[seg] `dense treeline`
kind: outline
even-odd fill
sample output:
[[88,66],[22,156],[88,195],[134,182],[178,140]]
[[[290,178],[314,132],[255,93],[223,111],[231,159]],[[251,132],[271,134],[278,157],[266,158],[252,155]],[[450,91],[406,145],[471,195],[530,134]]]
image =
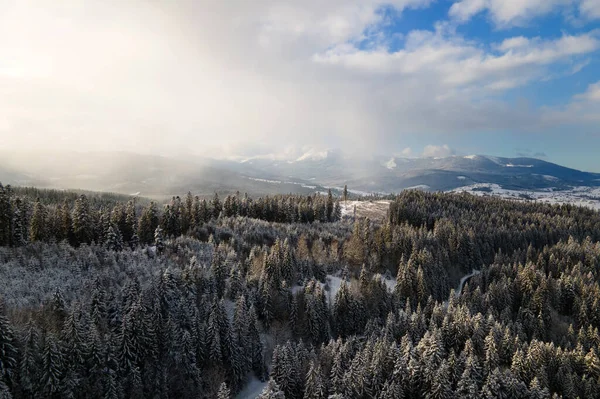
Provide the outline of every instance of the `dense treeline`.
[[[159,211],[155,204],[120,203],[114,206],[126,221],[130,209],[136,216],[138,245],[112,245],[121,239],[29,239],[0,248],[0,397],[182,397],[231,398],[251,381],[266,381],[260,398],[499,398],[600,397],[600,279],[600,214],[582,208],[520,203],[467,195],[433,194],[409,191],[393,200],[386,220],[378,224],[365,219],[335,221],[340,211],[332,197],[276,197],[254,201],[234,195],[217,207],[205,204],[212,216],[195,225],[186,201],[175,199]],[[310,202],[313,212],[329,223],[309,223],[300,216]],[[475,269],[479,271],[458,294],[453,291],[461,277]],[[128,237],[118,218],[109,219],[108,231]],[[83,205],[74,204],[70,214],[74,217]],[[146,224],[150,227],[142,235],[139,226]],[[9,202],[13,207],[18,199],[11,195]]]
[[143,206],[136,202],[136,197],[127,201],[127,197],[111,194],[86,195],[54,190],[41,190],[33,188],[18,188],[14,191],[10,186],[4,187],[0,184],[0,246],[20,246],[32,241],[58,242],[64,240],[75,246],[94,242],[104,244],[113,249],[121,249],[124,245],[134,248],[139,244],[149,244],[155,241],[155,236],[176,237],[182,234],[193,235],[207,222],[220,217],[240,216],[282,223],[295,223],[332,222],[341,219],[340,203],[331,195],[298,196],[288,195],[251,199],[246,195],[228,195],[222,202],[217,193],[210,202],[188,193],[184,200],[176,196],[162,208],[153,201]]

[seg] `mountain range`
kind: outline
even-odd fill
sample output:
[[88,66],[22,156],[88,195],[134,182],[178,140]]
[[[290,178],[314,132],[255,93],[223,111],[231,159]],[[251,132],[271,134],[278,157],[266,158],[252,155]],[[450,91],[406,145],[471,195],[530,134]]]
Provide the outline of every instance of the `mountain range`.
[[481,183],[495,184],[509,190],[565,190],[580,186],[593,187],[600,186],[600,174],[580,171],[534,158],[506,158],[482,155],[454,156],[439,158],[412,158],[375,156],[366,158],[349,157],[337,150],[306,155],[293,160],[254,159],[232,160],[201,159],[192,157],[176,158],[120,152],[107,153],[101,152],[0,152],[0,182],[13,185],[94,190],[158,197],[182,194],[188,191],[207,196],[215,192],[246,192],[250,194],[309,193],[329,189],[340,190],[346,184],[350,191],[358,194],[399,192],[404,189],[415,188],[436,191],[446,191]]

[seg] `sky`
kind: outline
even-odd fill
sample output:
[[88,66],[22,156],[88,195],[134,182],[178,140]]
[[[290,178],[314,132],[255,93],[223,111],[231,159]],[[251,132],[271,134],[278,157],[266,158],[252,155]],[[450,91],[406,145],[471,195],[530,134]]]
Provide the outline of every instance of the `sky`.
[[240,157],[267,156],[293,159],[305,153],[334,148],[361,155],[434,156],[480,154],[503,156],[532,156],[584,170],[600,172],[600,0],[195,0],[61,0],[0,0],[0,150],[32,150],[125,151],[183,156]]

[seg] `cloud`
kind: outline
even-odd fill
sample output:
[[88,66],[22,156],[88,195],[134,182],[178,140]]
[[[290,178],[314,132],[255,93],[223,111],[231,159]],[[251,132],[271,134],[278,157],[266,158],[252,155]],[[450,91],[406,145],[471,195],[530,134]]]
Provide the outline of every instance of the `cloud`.
[[596,0],[582,0],[579,9],[582,15],[586,16],[589,19],[600,19],[600,1]]
[[[449,24],[439,23],[431,30],[414,30],[403,36],[399,50],[386,29],[392,13],[395,18],[406,10],[428,7],[434,0],[282,0],[257,0],[153,2],[134,0],[125,3],[80,1],[24,0],[7,4],[0,16],[0,47],[4,52],[0,71],[0,145],[9,148],[67,148],[81,150],[123,150],[171,154],[204,154],[216,157],[269,154],[301,155],[297,148],[353,147],[368,151],[404,152],[396,145],[404,135],[523,129],[535,130],[557,120],[547,117],[544,110],[512,104],[502,97],[507,91],[548,78],[548,73],[572,69],[574,63],[598,50],[598,36],[592,32],[549,39],[516,37],[492,46],[456,33]],[[571,121],[571,110],[560,110],[560,120]]]
[[409,147],[405,147],[400,153],[400,154],[402,157],[406,157],[408,158],[413,157],[413,150]]
[[580,94],[576,96],[576,99],[583,100],[585,100],[595,102],[600,102],[600,81],[597,82],[589,85],[585,93]]
[[448,146],[445,144],[441,146],[433,145],[427,145],[424,149],[422,156],[424,157],[428,157],[441,158],[450,156],[455,154],[455,151]]
[[469,20],[480,13],[487,12],[490,17],[496,26],[502,28],[509,28],[513,26],[525,26],[533,19],[553,13],[562,12],[568,15],[572,15],[576,10],[580,17],[586,20],[592,20],[600,18],[600,2],[597,0],[461,0],[453,3],[449,11],[449,16],[454,20],[458,22],[465,22]]
[[600,48],[600,40],[593,34],[584,34],[576,36],[566,35],[554,40],[544,40],[540,38],[528,39],[521,36],[505,40],[497,46],[499,53],[486,52],[478,46],[454,35],[448,35],[439,30],[435,32],[417,31],[409,34],[405,48],[391,53],[384,48],[365,50],[350,44],[345,44],[331,49],[314,57],[315,62],[370,73],[390,74],[398,76],[421,76],[429,74],[428,79],[436,79],[443,88],[450,89],[474,85],[494,89],[507,89],[525,84],[543,74],[546,65],[563,62],[569,64],[574,57],[591,53]]
[[568,104],[551,107],[545,107],[541,109],[541,118],[546,126],[564,126],[577,127],[586,126],[590,128],[592,132],[597,133],[597,127],[600,122],[600,81],[590,84],[584,92],[574,95]]

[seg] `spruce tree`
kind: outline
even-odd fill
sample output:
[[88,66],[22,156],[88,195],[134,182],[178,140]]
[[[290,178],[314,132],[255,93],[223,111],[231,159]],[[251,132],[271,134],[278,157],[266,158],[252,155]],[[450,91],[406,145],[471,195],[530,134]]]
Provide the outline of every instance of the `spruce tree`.
[[3,380],[8,384],[11,382],[17,366],[17,344],[12,326],[10,325],[9,321],[4,312],[4,306],[0,297],[0,381]]
[[47,216],[45,206],[41,202],[39,198],[37,198],[35,203],[33,212],[30,224],[29,233],[29,238],[31,242],[40,241],[45,241],[47,238]]
[[163,229],[159,226],[157,226],[154,232],[154,244],[156,248],[157,253],[161,254],[164,250],[165,247],[164,244]]
[[276,382],[272,379],[270,379],[267,385],[261,393],[256,399],[285,399],[286,397],[282,390],[279,387]]
[[20,198],[16,198],[13,207],[12,224],[11,222],[12,230],[11,241],[12,245],[17,247],[22,246],[26,244],[26,236],[24,228],[25,224],[25,216],[23,210],[23,203]]
[[12,192],[9,184],[5,187],[0,183],[0,246],[9,246],[11,241],[12,221],[12,211],[11,196]]
[[306,383],[304,393],[304,399],[325,399],[327,393],[325,383],[322,375],[321,366],[314,361],[311,361],[308,373],[306,377]]
[[216,219],[217,218],[218,218],[222,210],[222,205],[218,195],[219,194],[215,192],[213,199],[211,203],[212,217]]
[[231,399],[231,393],[225,382],[224,382],[220,385],[219,390],[217,395],[217,399]]
[[45,338],[45,343],[42,355],[42,365],[40,386],[41,386],[44,393],[48,397],[56,395],[60,390],[61,386],[60,386],[63,375],[63,359],[56,339],[52,334],[48,334]]
[[106,236],[106,249],[113,251],[121,251],[123,248],[123,242],[121,234],[118,227],[110,225],[108,229]]
[[86,196],[82,194],[75,202],[72,218],[74,236],[78,244],[89,243],[91,242],[93,236],[92,229],[92,224],[89,204]]

